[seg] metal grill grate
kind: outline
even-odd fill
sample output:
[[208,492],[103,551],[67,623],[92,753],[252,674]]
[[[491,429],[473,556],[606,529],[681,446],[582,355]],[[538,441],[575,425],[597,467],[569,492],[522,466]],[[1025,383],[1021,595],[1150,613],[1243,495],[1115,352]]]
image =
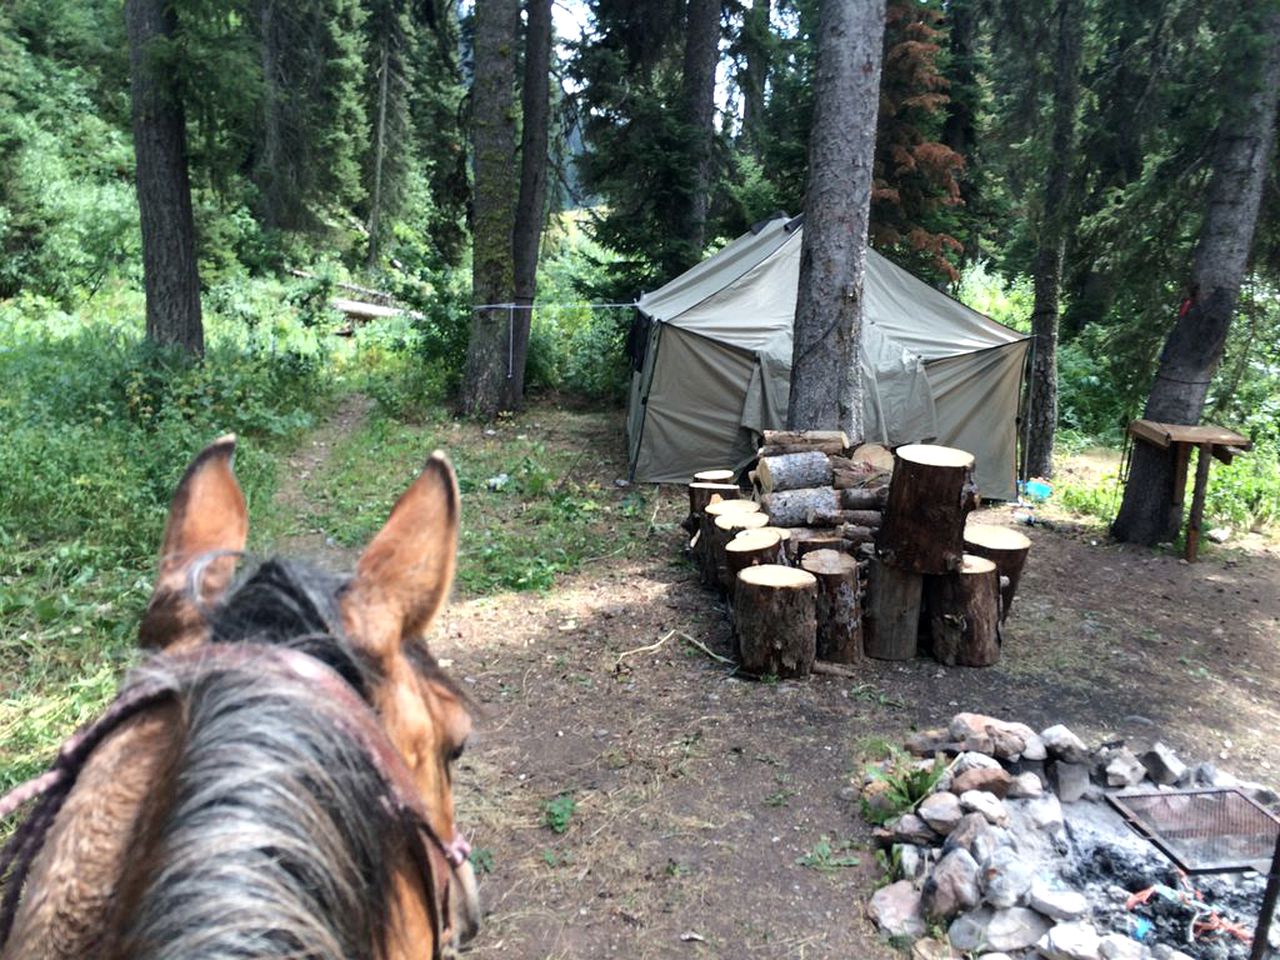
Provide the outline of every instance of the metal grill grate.
[[1264,872],[1276,846],[1280,822],[1264,808],[1235,788],[1116,794],[1107,798],[1127,822],[1187,873],[1219,873],[1255,869]]

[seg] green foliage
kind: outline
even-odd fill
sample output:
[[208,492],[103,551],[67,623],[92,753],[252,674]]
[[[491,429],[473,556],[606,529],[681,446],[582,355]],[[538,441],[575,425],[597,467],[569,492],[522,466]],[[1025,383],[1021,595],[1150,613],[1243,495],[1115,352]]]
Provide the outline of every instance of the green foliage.
[[568,829],[569,824],[576,810],[576,802],[571,792],[565,792],[547,801],[544,805],[544,822],[555,834],[564,834]]
[[494,855],[492,850],[488,848],[478,847],[472,849],[469,859],[477,875],[482,875],[492,873],[494,869]]
[[824,834],[811,850],[796,859],[794,863],[827,874],[832,874],[842,868],[859,866],[860,858],[848,852],[854,847],[852,841],[840,841],[834,842]]
[[175,484],[194,453],[220,434],[233,430],[242,436],[236,469],[255,519],[269,503],[276,480],[276,454],[323,409],[334,384],[311,337],[273,315],[258,316],[256,330],[211,310],[209,350],[202,364],[141,344],[141,299],[110,288],[81,314],[62,313],[53,302],[31,297],[0,303],[0,434],[0,597],[0,668],[10,680],[0,718],[6,737],[0,756],[0,790],[38,771],[52,744],[103,706],[132,655],[137,620],[149,594],[155,554]]
[[913,757],[896,747],[891,747],[888,758],[880,764],[868,765],[867,773],[874,780],[886,783],[888,788],[874,808],[864,799],[862,805],[863,815],[869,822],[879,825],[911,810],[931,792],[946,770],[947,766],[941,757],[935,757],[930,766],[923,766]]
[[956,298],[966,305],[1005,325],[1024,333],[1030,333],[1030,318],[1034,302],[1031,277],[1019,276],[1009,280],[993,272],[990,261],[980,259],[971,262],[963,269],[955,293]]

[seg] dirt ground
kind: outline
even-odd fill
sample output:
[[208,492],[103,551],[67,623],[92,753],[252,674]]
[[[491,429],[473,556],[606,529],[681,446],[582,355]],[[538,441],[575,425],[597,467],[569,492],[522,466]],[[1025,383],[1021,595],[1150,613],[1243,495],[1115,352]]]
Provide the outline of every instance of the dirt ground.
[[[1063,721],[1090,741],[1123,737],[1140,744],[1159,736],[1189,759],[1208,759],[1245,778],[1276,782],[1274,733],[1280,729],[1280,549],[1256,539],[1231,549],[1212,549],[1200,564],[1186,565],[1173,556],[1108,543],[1098,529],[1065,522],[1025,528],[1033,547],[996,668],[943,668],[929,660],[865,663],[858,681],[824,677],[768,684],[745,680],[685,638],[726,657],[730,639],[722,608],[681,558],[684,492],[663,488],[648,536],[624,558],[606,556],[619,545],[602,542],[601,557],[544,594],[510,594],[454,602],[432,646],[474,697],[481,710],[476,735],[461,764],[456,787],[460,820],[479,852],[488,922],[467,954],[476,958],[717,957],[878,958],[894,955],[865,918],[865,904],[882,877],[850,787],[877,742],[900,742],[911,730],[942,724],[958,710],[975,710],[1041,726]],[[580,469],[608,488],[626,472],[621,442],[616,449],[594,449]],[[548,432],[548,442],[573,443],[598,435],[601,420],[576,418]],[[568,793],[560,803],[562,834],[548,826],[547,804]],[[983,522],[1013,522],[1009,506],[985,509]],[[853,854],[859,865],[815,867]],[[823,859],[823,841],[836,851]]]

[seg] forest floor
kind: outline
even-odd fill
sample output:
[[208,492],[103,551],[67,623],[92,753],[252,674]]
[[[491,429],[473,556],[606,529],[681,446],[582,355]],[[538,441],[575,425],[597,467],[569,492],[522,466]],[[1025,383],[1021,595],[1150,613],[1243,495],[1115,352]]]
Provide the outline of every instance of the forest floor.
[[[865,904],[883,877],[852,792],[865,762],[917,729],[941,724],[962,709],[1043,725],[1063,721],[1087,739],[1165,740],[1189,759],[1208,759],[1245,778],[1274,782],[1280,712],[1280,546],[1258,538],[1208,552],[1191,566],[1172,555],[1111,544],[1098,527],[1052,514],[1054,525],[1025,528],[1034,543],[997,666],[984,670],[946,669],[929,660],[865,663],[857,681],[827,677],[772,683],[750,682],[697,646],[727,657],[730,638],[722,607],[682,557],[684,490],[619,487],[626,472],[620,414],[541,405],[491,428],[442,421],[419,427],[370,423],[366,405],[349,403],[291,461],[276,506],[301,521],[269,524],[281,544],[335,564],[349,564],[364,523],[352,525],[341,487],[408,475],[434,445],[456,456],[464,492],[460,593],[437,627],[431,647],[477,701],[477,732],[461,763],[456,786],[460,821],[475,846],[488,920],[467,954],[476,958],[891,957],[865,916]],[[536,457],[556,480],[509,495],[478,479],[506,457],[513,464]],[[546,578],[543,591],[496,592],[495,556],[535,577],[540,557],[573,570]],[[1013,523],[1008,505],[984,509],[983,522]],[[538,511],[539,496],[566,518]],[[399,489],[386,489],[377,499],[388,504]]]

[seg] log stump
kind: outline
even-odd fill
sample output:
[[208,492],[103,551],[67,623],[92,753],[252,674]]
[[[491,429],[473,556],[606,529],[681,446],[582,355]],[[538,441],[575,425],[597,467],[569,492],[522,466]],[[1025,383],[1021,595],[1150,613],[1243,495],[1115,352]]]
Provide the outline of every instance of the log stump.
[[869,560],[864,635],[864,650],[869,657],[888,660],[905,660],[913,658],[917,652],[917,632],[919,628],[923,578],[921,574],[896,568],[877,557]]
[[691,534],[698,528],[702,514],[707,505],[715,500],[735,500],[741,498],[741,491],[735,484],[717,481],[700,481],[696,480],[688,485],[689,505],[689,515],[681,525]]
[[833,474],[829,456],[816,450],[785,455],[762,457],[756,467],[757,485],[763,495],[776,491],[831,486]]
[[943,664],[979,667],[994,665],[998,660],[1000,649],[999,616],[999,575],[994,561],[974,555],[964,555],[961,569],[948,574],[927,577],[925,585],[934,658]]
[[733,573],[730,569],[724,552],[732,540],[744,530],[756,530],[769,525],[769,518],[761,513],[749,513],[739,511],[716,517],[716,524],[712,528],[712,535],[707,542],[709,576],[713,578],[708,582],[708,586],[716,586],[726,592],[733,589]]
[[993,561],[1001,578],[1001,622],[1006,622],[1031,545],[1030,539],[1020,532],[1003,526],[970,523],[965,527],[964,540],[966,552]]
[[834,514],[840,510],[838,492],[829,486],[776,491],[762,495],[760,499],[761,509],[771,517],[776,526],[797,527],[809,525],[807,518],[810,514]]
[[858,663],[862,654],[862,612],[859,598],[857,561],[848,554],[826,549],[809,552],[803,557],[800,564],[802,569],[814,575],[817,582],[816,615],[816,655],[818,659],[845,664]]
[[803,570],[777,565],[761,565],[746,568],[737,575],[733,604],[740,659],[745,671],[760,676],[797,677],[806,675],[811,671],[816,651],[816,610],[817,582],[813,575]]
[[753,501],[744,499],[730,499],[711,502],[704,507],[699,524],[697,533],[691,546],[692,559],[699,570],[701,580],[705,586],[718,585],[719,580],[714,553],[716,533],[715,520],[721,515],[755,513],[759,511],[759,505]]
[[773,532],[779,535],[781,555],[783,558],[775,562],[782,564],[789,564],[791,560],[790,542],[792,529],[788,528],[769,525],[771,526],[759,528],[759,530]]
[[731,469],[712,469],[697,472],[692,479],[696,482],[732,483],[734,478],[735,472]]
[[725,546],[725,564],[729,573],[730,585],[738,572],[747,567],[763,564],[784,564],[784,553],[779,528],[760,527],[760,528],[740,530]]
[[901,570],[922,574],[942,574],[960,568],[964,553],[963,534],[966,516],[977,504],[977,490],[973,480],[974,455],[954,448],[923,444],[901,446],[895,453],[895,465],[878,540],[879,551],[886,563]]

